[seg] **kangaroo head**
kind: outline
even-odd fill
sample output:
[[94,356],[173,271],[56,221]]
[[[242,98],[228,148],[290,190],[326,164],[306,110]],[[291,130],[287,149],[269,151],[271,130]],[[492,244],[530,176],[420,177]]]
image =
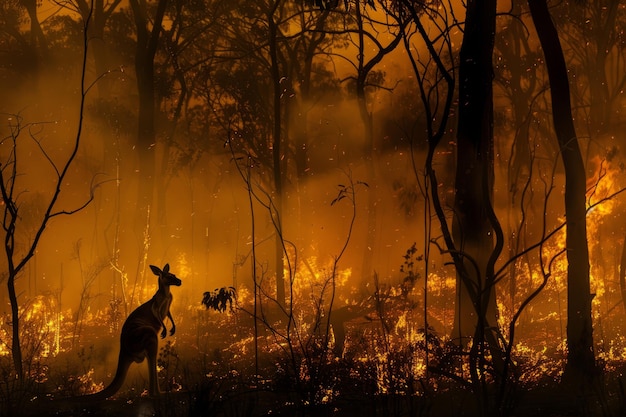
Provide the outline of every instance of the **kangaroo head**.
[[167,286],[172,286],[170,285],[179,286],[182,284],[182,281],[173,274],[169,272],[169,264],[166,264],[162,270],[157,267],[153,265],[149,265],[154,274],[159,277],[159,284]]

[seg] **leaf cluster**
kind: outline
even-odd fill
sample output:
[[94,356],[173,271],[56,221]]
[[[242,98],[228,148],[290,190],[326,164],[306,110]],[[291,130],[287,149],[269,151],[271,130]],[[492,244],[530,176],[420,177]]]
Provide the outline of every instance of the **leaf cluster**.
[[[340,0],[307,0],[307,3],[311,4],[317,7],[321,10],[332,10],[338,8],[340,4]],[[368,6],[375,10],[376,10],[376,6],[374,0],[364,0],[363,2]],[[343,4],[346,10],[350,9],[350,0],[344,0]]]
[[[338,184],[338,188],[339,188],[337,197],[331,201],[331,206],[332,206],[345,198],[349,198],[353,200],[355,191],[354,188],[355,184],[346,185],[344,184]],[[369,185],[365,182],[361,181],[357,181],[355,185],[362,185],[369,189]]]
[[415,285],[416,281],[420,278],[420,274],[416,270],[416,263],[423,261],[423,255],[417,255],[417,249],[415,241],[409,249],[406,252],[403,256],[404,261],[400,268],[401,273],[406,274],[401,285],[402,295],[406,298]]
[[211,292],[205,292],[202,300],[202,304],[208,309],[212,309],[219,312],[223,312],[226,311],[227,307],[232,311],[233,309],[233,302],[236,301],[236,291],[234,287],[230,286],[231,287],[223,287],[215,290]]

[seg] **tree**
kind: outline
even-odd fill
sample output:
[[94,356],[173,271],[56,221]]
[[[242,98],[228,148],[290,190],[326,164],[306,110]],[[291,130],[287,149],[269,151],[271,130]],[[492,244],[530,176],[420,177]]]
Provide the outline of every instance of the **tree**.
[[134,18],[137,39],[135,57],[135,71],[138,96],[139,94],[137,145],[139,160],[138,207],[137,214],[139,219],[145,219],[153,201],[155,181],[155,144],[156,140],[155,125],[155,116],[157,109],[157,101],[155,83],[155,59],[161,35],[163,21],[169,0],[159,0],[154,11],[154,16],[148,16],[151,9],[145,0],[130,0]]
[[276,301],[283,307],[287,301],[288,284],[284,276],[285,254],[284,240],[286,232],[282,218],[291,210],[286,197],[292,189],[298,189],[298,182],[307,171],[307,113],[312,104],[308,101],[319,96],[323,88],[315,90],[316,83],[330,78],[331,73],[327,71],[315,75],[315,58],[329,42],[324,26],[330,12],[321,12],[322,17],[316,17],[317,11],[283,1],[244,2],[228,11],[229,31],[217,34],[216,41],[220,46],[215,66],[207,70],[208,91],[206,95],[218,125],[224,131],[237,154],[254,158],[260,182],[269,198],[267,214],[275,235],[274,244],[276,288]]
[[295,168],[298,192],[298,198],[306,197],[299,194],[306,189],[300,187],[302,181],[311,174],[309,156],[309,149],[312,145],[309,141],[309,113],[312,107],[312,100],[319,99],[321,95],[325,93],[323,86],[319,86],[319,81],[325,81],[330,75],[329,71],[317,61],[320,54],[329,52],[334,38],[327,30],[328,26],[333,23],[333,13],[327,10],[322,11],[312,10],[304,4],[295,6],[297,14],[292,20],[298,29],[283,46],[285,51],[282,55],[288,74],[289,89],[294,92],[294,97],[287,103],[286,118],[287,127],[286,132],[293,157]]
[[[373,2],[368,2],[361,5],[361,0],[356,0],[354,6],[354,16],[357,38],[356,44],[357,50],[357,61],[354,65],[356,70],[355,85],[358,109],[364,129],[364,155],[367,176],[366,180],[370,187],[368,195],[368,217],[366,239],[363,251],[363,264],[361,273],[364,280],[371,278],[373,253],[372,249],[375,245],[377,233],[377,214],[378,196],[376,183],[376,147],[374,141],[374,120],[368,96],[368,90],[382,86],[384,74],[374,70],[384,57],[394,51],[401,42],[404,29],[408,20],[399,15],[395,15],[396,21],[388,24],[388,32],[392,37],[386,44],[379,40],[375,29],[370,32],[365,28],[369,24],[373,29],[376,25],[375,19],[369,17],[366,11],[368,7],[374,8]],[[366,51],[371,48],[375,51],[371,57]]]
[[[47,226],[54,218],[73,214],[85,208],[93,199],[93,187],[90,191],[90,196],[80,205],[72,209],[61,208],[60,199],[67,177],[77,158],[82,135],[85,100],[89,87],[85,83],[86,61],[88,46],[88,38],[87,33],[91,17],[89,14],[83,22],[83,44],[82,67],[80,82],[80,95],[78,109],[78,123],[75,136],[70,143],[69,153],[61,163],[55,161],[35,134],[40,126],[36,123],[24,124],[21,115],[14,115],[9,118],[8,135],[0,142],[7,148],[3,153],[3,161],[0,171],[0,192],[2,197],[3,209],[2,229],[4,234],[4,248],[7,264],[7,286],[11,308],[12,332],[11,351],[16,379],[23,379],[24,375],[20,337],[20,313],[18,296],[15,283],[33,256]],[[24,201],[27,185],[19,181],[24,172],[21,164],[29,158],[32,166],[32,157],[26,153],[22,154],[23,136],[30,136],[35,146],[39,151],[39,158],[47,163],[53,174],[53,186],[47,195],[42,212],[35,222],[33,234],[29,233],[28,226],[23,220],[21,209]],[[23,232],[30,236],[27,243],[22,242],[18,236]]]
[[38,46],[44,54],[47,49],[47,43],[46,38],[41,27],[37,13],[37,0],[20,0],[20,4],[26,9],[29,17],[30,23],[30,34],[32,38],[31,43]]
[[484,1],[468,1],[467,6],[464,34],[459,57],[459,84],[457,142],[457,160],[455,185],[454,213],[452,230],[455,247],[462,255],[462,267],[457,266],[457,292],[454,324],[452,334],[459,342],[496,324],[496,311],[495,288],[490,276],[502,242],[498,241],[499,248],[494,247],[494,231],[499,228],[492,207],[494,173],[493,168],[493,74],[492,59],[494,43],[496,0]]
[[[103,77],[111,70],[107,52],[107,44],[105,40],[106,24],[121,2],[121,0],[112,0],[111,2],[100,0],[93,2],[89,0],[71,0],[67,2],[59,3],[62,7],[67,7],[76,11],[84,19],[91,15],[92,23],[89,28],[89,37],[92,44],[91,49],[93,56],[96,72],[96,78]],[[106,99],[110,89],[110,84],[105,77],[98,85],[100,97]]]
[[567,338],[568,355],[565,376],[573,381],[584,381],[596,371],[592,331],[590,282],[589,277],[589,255],[587,241],[585,196],[586,190],[586,182],[585,169],[574,126],[571,107],[568,73],[558,34],[550,15],[546,0],[528,0],[531,16],[543,50],[549,80],[553,123],[565,171],[565,202],[567,265],[567,297],[568,301]]
[[[376,69],[383,59],[394,51],[402,42],[404,30],[410,19],[400,13],[391,13],[385,1],[379,4],[391,19],[385,22],[378,20],[375,1],[369,0],[340,1],[314,1],[321,10],[338,9],[342,3],[346,11],[338,11],[344,15],[343,28],[328,31],[335,35],[347,36],[347,41],[355,51],[355,60],[342,56],[355,73],[345,79],[352,81],[358,111],[363,128],[362,157],[365,163],[366,175],[366,182],[369,186],[367,211],[368,215],[366,237],[363,247],[363,260],[361,274],[364,284],[372,277],[372,261],[375,255],[372,249],[375,245],[379,231],[377,227],[377,208],[380,197],[377,191],[377,156],[379,152],[376,146],[371,94],[372,90],[384,88],[385,73]],[[380,27],[384,27],[386,37],[380,36]]]
[[595,139],[602,135],[614,133],[614,126],[619,117],[619,105],[622,88],[626,82],[626,74],[624,70],[624,40],[622,34],[626,25],[624,4],[618,1],[606,0],[597,1],[570,1],[555,7],[551,12],[564,46],[564,54],[571,75],[575,74],[579,82],[570,85],[572,98],[578,105],[573,109],[578,131],[586,132]]
[[283,199],[288,150],[284,133],[285,129],[284,117],[285,107],[286,74],[285,61],[282,57],[282,48],[285,37],[283,31],[285,23],[284,12],[286,3],[282,0],[261,1],[243,2],[239,8],[234,8],[230,13],[231,30],[222,37],[223,64],[209,76],[212,83],[210,95],[214,101],[213,111],[218,113],[218,121],[228,138],[229,143],[234,146],[234,152],[253,158],[256,165],[262,167],[260,180],[266,198],[265,205],[274,236],[274,250],[275,302],[284,308],[286,299],[284,269],[284,233],[282,217],[284,209]]
[[284,275],[284,234],[282,217],[284,213],[283,195],[284,179],[283,159],[284,155],[283,144],[283,107],[282,103],[283,95],[282,79],[283,69],[279,67],[278,47],[279,39],[282,35],[279,28],[281,0],[274,0],[269,2],[266,9],[267,29],[267,38],[269,58],[270,73],[272,84],[273,117],[272,132],[272,159],[274,195],[273,205],[276,210],[272,217],[275,228],[275,258],[276,300],[283,307],[286,301]]
[[[541,219],[541,213],[534,213],[533,210],[537,205],[532,204],[533,189],[530,185],[533,169],[534,150],[529,138],[532,128],[532,109],[536,108],[537,88],[538,80],[536,63],[540,56],[525,34],[526,29],[520,17],[523,13],[522,4],[517,2],[512,5],[511,16],[502,16],[496,37],[497,71],[495,81],[510,105],[511,117],[501,116],[502,129],[514,138],[510,148],[510,156],[503,172],[507,177],[507,187],[510,203],[507,208],[507,237],[510,257],[514,257],[529,245],[527,231],[532,225],[532,218]],[[519,269],[521,262],[512,262],[509,270],[508,287],[510,305],[514,307],[516,300]],[[505,152],[508,143],[500,144],[500,151]],[[527,215],[527,211],[538,216]],[[544,123],[534,125],[543,127]]]
[[[48,40],[43,32],[37,16],[37,5],[35,1],[27,0],[8,0],[0,3],[0,70],[18,77],[11,77],[11,82],[4,86],[5,91],[11,92],[17,87],[21,87],[23,82],[15,83],[16,79],[22,81],[31,88],[37,88],[39,84],[40,71],[48,50]],[[24,30],[27,26],[31,31]]]

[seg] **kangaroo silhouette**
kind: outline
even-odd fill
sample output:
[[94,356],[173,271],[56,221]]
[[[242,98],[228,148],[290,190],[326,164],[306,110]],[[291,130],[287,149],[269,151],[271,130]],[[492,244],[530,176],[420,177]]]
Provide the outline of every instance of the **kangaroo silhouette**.
[[111,383],[100,392],[80,397],[84,400],[102,400],[111,397],[121,388],[130,366],[133,362],[142,363],[147,357],[149,372],[149,396],[155,396],[159,394],[157,371],[158,335],[162,338],[166,338],[167,330],[164,320],[168,316],[172,325],[169,335],[174,335],[176,328],[170,309],[173,297],[170,291],[170,286],[180,286],[183,282],[169,271],[169,264],[165,264],[162,270],[150,264],[151,271],[158,276],[158,290],[151,299],[138,307],[129,315],[123,325],[120,338],[120,351],[116,373]]

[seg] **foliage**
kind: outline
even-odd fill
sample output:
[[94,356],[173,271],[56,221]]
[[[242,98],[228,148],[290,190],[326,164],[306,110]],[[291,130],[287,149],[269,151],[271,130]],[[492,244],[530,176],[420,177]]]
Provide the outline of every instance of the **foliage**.
[[[306,3],[313,4],[321,10],[329,10],[336,9],[340,4],[340,0],[307,0]],[[375,0],[363,0],[363,3],[375,10],[376,9]],[[350,9],[350,4],[351,0],[343,0],[343,5],[347,11]],[[358,0],[356,1],[362,1]]]
[[236,292],[235,288],[231,286],[232,287],[223,287],[215,290],[211,292],[205,292],[202,300],[202,304],[207,308],[205,309],[211,309],[220,312],[224,312],[227,308],[233,311],[233,302],[236,302]]
[[420,273],[416,271],[417,264],[415,263],[423,261],[423,255],[416,255],[417,251],[416,243],[414,242],[412,246],[408,249],[403,257],[404,261],[400,268],[400,272],[406,275],[405,276],[401,284],[402,290],[402,295],[406,298],[413,288],[420,277]]
[[363,186],[367,188],[370,186],[366,182],[362,181],[356,181],[347,185],[343,184],[338,184],[338,190],[337,195],[331,202],[331,206],[334,205],[344,199],[347,198],[353,201],[354,194],[356,185]]

